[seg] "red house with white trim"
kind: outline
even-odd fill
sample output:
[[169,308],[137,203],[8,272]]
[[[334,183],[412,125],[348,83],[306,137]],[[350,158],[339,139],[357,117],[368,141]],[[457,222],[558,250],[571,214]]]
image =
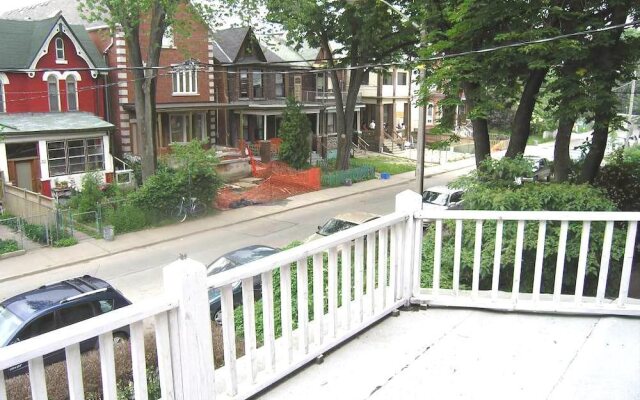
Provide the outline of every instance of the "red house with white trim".
[[113,178],[113,162],[110,153],[110,133],[114,126],[104,120],[105,104],[106,65],[83,27],[70,25],[60,13],[53,17],[36,21],[0,20],[0,128],[0,168],[5,182],[47,195],[57,186],[80,186],[83,176],[90,172],[97,172],[107,182]]

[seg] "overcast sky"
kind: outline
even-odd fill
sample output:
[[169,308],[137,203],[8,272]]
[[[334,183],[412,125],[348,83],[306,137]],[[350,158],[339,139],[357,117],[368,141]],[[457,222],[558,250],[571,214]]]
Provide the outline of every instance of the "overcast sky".
[[45,0],[21,0],[18,2],[10,0],[0,0],[0,14],[3,14],[4,12],[18,8],[22,8],[33,4],[42,2]]

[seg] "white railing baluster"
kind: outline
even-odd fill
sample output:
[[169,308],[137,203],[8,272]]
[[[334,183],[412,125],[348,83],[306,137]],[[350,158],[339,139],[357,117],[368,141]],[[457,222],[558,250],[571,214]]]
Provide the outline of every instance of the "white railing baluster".
[[169,319],[169,312],[164,312],[156,315],[154,318],[155,333],[158,365],[158,371],[160,383],[162,399],[165,400],[174,400],[176,396],[174,391],[173,380],[172,362],[170,342]]
[[257,367],[256,350],[257,346],[255,318],[255,309],[254,282],[253,277],[249,277],[242,280],[242,297],[244,340],[245,357],[249,360],[249,365],[251,381],[254,384],[257,374]]
[[453,277],[452,287],[454,295],[459,295],[460,279],[460,273],[462,245],[462,220],[455,220],[455,233],[454,254]]
[[474,255],[473,269],[472,280],[472,297],[476,298],[478,296],[479,286],[479,281],[481,262],[483,224],[483,220],[476,220],[475,234]]
[[375,233],[371,233],[367,235],[366,242],[367,253],[366,258],[366,302],[365,306],[368,310],[368,315],[373,315],[375,307],[374,289],[375,283],[375,267],[376,257],[375,250],[376,240]]
[[635,240],[637,231],[637,221],[629,221],[628,225],[624,257],[618,301],[618,306],[623,307],[626,303],[629,289],[631,269],[632,267]]
[[274,309],[273,276],[272,270],[271,270],[265,272],[261,274],[262,285],[263,317],[263,337],[265,360],[265,365],[268,371],[275,371],[276,362],[275,345]]
[[581,302],[584,288],[584,284],[586,272],[586,267],[588,254],[591,222],[589,221],[584,221],[582,228],[580,251],[579,256],[574,300],[577,304]]
[[401,274],[402,269],[402,233],[404,230],[402,224],[396,224],[392,226],[391,251],[390,283],[390,285],[393,295],[394,302],[398,300],[400,297],[401,290],[399,288],[400,282],[402,282]]
[[[43,357],[37,357],[33,359],[28,361],[29,374],[29,378],[31,389],[32,399],[39,400],[48,398],[47,393],[45,374],[45,370],[44,366]],[[102,362],[102,356],[101,358],[101,364]]]
[[512,294],[511,298],[514,303],[517,302],[519,296],[520,290],[520,284],[522,261],[522,256],[524,244],[524,239],[525,221],[519,220],[517,223],[516,248],[515,250],[514,267]]
[[352,281],[351,274],[351,243],[341,246],[342,286],[342,307],[344,311],[344,319],[343,328],[348,331],[351,327],[351,290],[352,286],[351,281]]
[[388,232],[387,228],[383,228],[378,232],[379,237],[378,248],[378,287],[381,292],[381,309],[385,308],[387,304],[387,280],[388,256]]
[[147,377],[145,353],[144,340],[144,328],[142,320],[130,325],[130,340],[132,363],[132,367],[134,386],[134,395],[136,400],[144,400],[148,399],[147,384]]
[[[68,381],[69,397],[70,400],[84,400],[84,389],[82,377],[81,355],[79,343],[75,343],[65,348],[65,354],[67,374]],[[2,398],[1,393],[0,398]]]
[[422,224],[417,220],[413,223],[414,229],[413,257],[413,261],[412,272],[413,270],[412,286],[409,286],[410,293],[404,295],[408,298],[417,295],[420,291],[421,282],[422,260],[422,256],[423,228]]
[[533,294],[533,300],[538,302],[540,297],[541,283],[542,272],[544,257],[545,241],[546,233],[546,221],[539,221],[539,226],[538,235],[536,256],[534,273]]
[[231,285],[226,285],[219,288],[221,296],[222,331],[223,338],[224,356],[225,367],[227,374],[227,393],[231,396],[238,394],[238,382],[237,371],[235,337],[234,311],[233,296],[233,289]]
[[433,270],[432,278],[433,280],[432,284],[432,288],[433,296],[437,297],[439,293],[440,285],[441,258],[442,244],[442,228],[443,222],[440,218],[435,221],[435,234]]
[[308,354],[309,350],[309,317],[308,300],[309,294],[308,285],[308,281],[307,258],[297,260],[297,297],[298,317],[299,347],[302,351],[303,354]]
[[364,303],[363,299],[364,287],[364,271],[363,267],[364,257],[364,238],[359,238],[355,240],[354,280],[354,290],[355,302],[358,308],[357,315],[358,319],[357,323],[361,323],[363,321],[364,311]]
[[323,253],[317,253],[313,255],[313,284],[314,310],[315,336],[315,344],[319,346],[323,343],[323,330],[324,308],[324,280]]
[[501,262],[502,247],[503,235],[503,220],[500,219],[496,221],[496,231],[494,253],[492,281],[491,298],[496,301],[498,297],[499,285],[500,270]]
[[337,249],[334,247],[329,249],[328,256],[328,313],[329,317],[328,322],[328,333],[330,337],[336,337],[337,323],[338,323],[337,314],[338,288],[337,254]]
[[284,346],[287,352],[287,359],[289,364],[293,359],[292,330],[292,312],[291,289],[291,271],[290,264],[281,266],[280,271],[281,310],[281,317],[282,339],[284,342]]
[[608,274],[612,242],[614,226],[614,221],[607,221],[604,234],[603,246],[598,279],[598,284],[596,296],[596,302],[601,305],[605,297]]
[[565,261],[568,227],[569,224],[568,221],[562,221],[560,228],[558,249],[555,275],[553,299],[554,303],[558,303],[561,297],[563,276]]
[[101,369],[103,396],[104,400],[117,400],[117,387],[114,356],[113,337],[112,332],[108,332],[99,336],[99,349]]

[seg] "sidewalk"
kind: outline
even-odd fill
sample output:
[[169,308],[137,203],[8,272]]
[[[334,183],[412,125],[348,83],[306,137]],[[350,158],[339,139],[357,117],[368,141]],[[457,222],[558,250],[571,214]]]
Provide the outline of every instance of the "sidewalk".
[[[287,199],[286,203],[280,202],[225,211],[218,211],[207,217],[200,219],[177,224],[119,235],[112,241],[89,238],[70,248],[43,248],[29,251],[24,255],[3,260],[0,264],[0,282],[35,274],[140,248],[159,243],[166,242],[203,232],[277,214],[291,210],[388,187],[402,185],[415,180],[415,171],[391,176],[388,180],[375,179],[346,186],[330,188],[294,196]],[[463,160],[448,163],[444,165],[425,166],[425,178],[474,166],[474,158],[468,158]]]

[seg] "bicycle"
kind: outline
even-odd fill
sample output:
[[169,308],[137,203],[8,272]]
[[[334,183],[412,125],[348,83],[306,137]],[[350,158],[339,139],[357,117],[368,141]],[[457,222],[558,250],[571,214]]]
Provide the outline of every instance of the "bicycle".
[[191,197],[187,203],[186,197],[182,197],[180,202],[175,211],[173,215],[179,222],[184,222],[189,215],[196,218],[202,216],[206,211],[206,206],[195,197]]

